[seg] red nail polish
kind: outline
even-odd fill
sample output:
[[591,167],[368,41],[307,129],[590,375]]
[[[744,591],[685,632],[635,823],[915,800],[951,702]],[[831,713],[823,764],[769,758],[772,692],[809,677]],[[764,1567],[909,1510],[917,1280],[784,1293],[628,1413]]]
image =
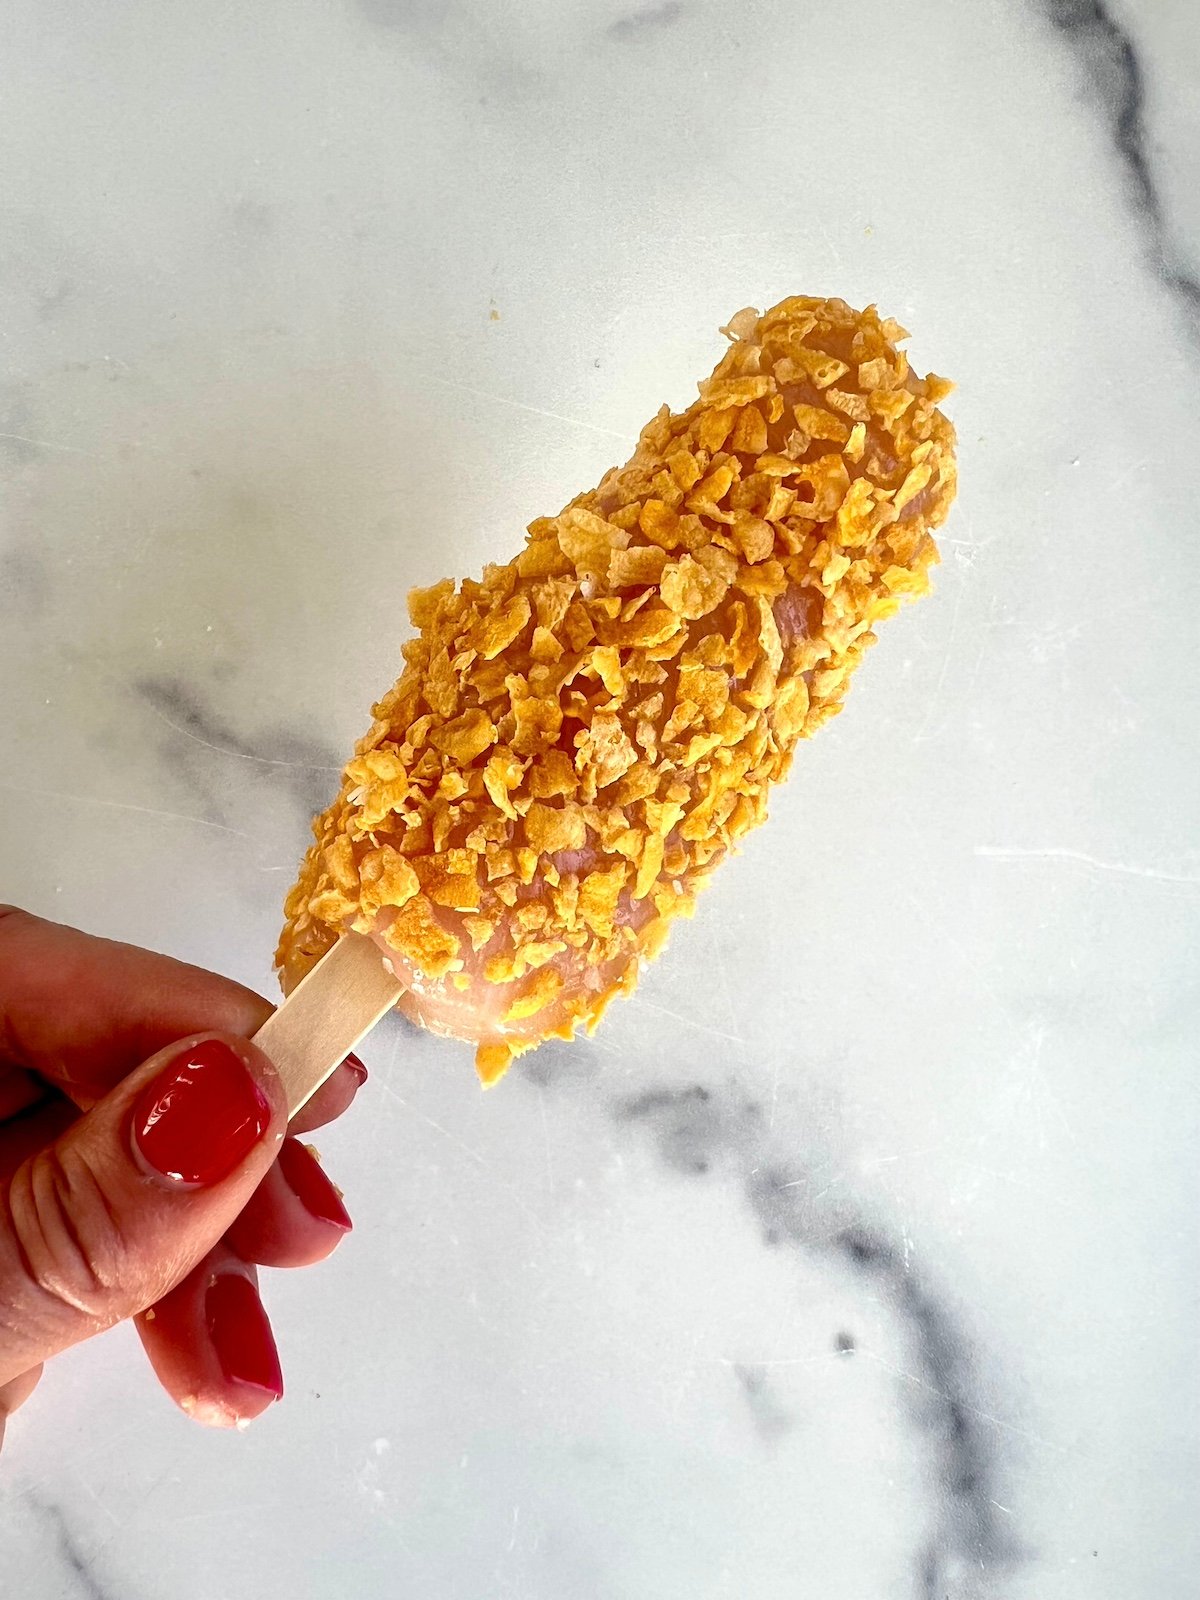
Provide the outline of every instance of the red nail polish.
[[225,1379],[267,1392],[277,1401],[284,1393],[281,1368],[270,1325],[254,1284],[240,1273],[228,1272],[216,1277],[206,1293],[205,1310],[207,1328]]
[[356,1078],[358,1088],[367,1081],[368,1071],[364,1063],[355,1054],[351,1053],[346,1056],[344,1064]]
[[288,1137],[281,1148],[278,1159],[285,1181],[311,1215],[346,1232],[352,1230],[352,1221],[335,1187],[328,1178],[320,1164],[303,1143],[296,1138]]
[[272,1114],[269,1102],[240,1055],[220,1040],[204,1040],[179,1052],[140,1095],[133,1112],[132,1133],[136,1151],[154,1171],[182,1184],[203,1186],[218,1182],[239,1166],[268,1128]]

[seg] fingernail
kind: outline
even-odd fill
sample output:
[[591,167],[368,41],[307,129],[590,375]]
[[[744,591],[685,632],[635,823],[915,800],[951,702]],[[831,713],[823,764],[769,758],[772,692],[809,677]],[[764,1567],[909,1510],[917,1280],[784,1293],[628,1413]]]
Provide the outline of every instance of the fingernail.
[[346,1232],[352,1230],[352,1221],[336,1189],[315,1157],[303,1143],[294,1137],[288,1137],[281,1147],[278,1159],[285,1181],[311,1215]]
[[242,1058],[229,1046],[218,1040],[204,1040],[179,1052],[140,1095],[133,1112],[132,1135],[136,1151],[154,1172],[182,1184],[199,1186],[215,1184],[236,1169],[267,1130],[271,1116],[270,1104]]
[[346,1056],[344,1063],[356,1078],[358,1088],[367,1081],[368,1071],[365,1065],[355,1054],[351,1053]]
[[269,1393],[274,1401],[283,1396],[283,1381],[277,1350],[268,1319],[253,1282],[239,1273],[227,1272],[216,1277],[208,1289],[205,1302],[206,1325],[224,1376],[228,1381],[246,1385]]

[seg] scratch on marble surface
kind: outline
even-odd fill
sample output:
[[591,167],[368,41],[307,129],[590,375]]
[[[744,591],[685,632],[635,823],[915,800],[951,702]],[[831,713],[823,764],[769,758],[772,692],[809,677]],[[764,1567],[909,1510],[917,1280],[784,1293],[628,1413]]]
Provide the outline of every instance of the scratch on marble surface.
[[340,774],[343,768],[314,763],[296,762],[260,756],[250,752],[212,742],[191,731],[167,717],[150,697],[146,696],[146,701],[155,717],[170,729],[198,745],[222,755],[265,766],[312,772]]
[[699,1346],[702,1335],[699,1329],[693,1329],[691,1336],[691,1348],[686,1357],[679,1359],[677,1365],[672,1369],[677,1380],[671,1395],[670,1413],[674,1419],[680,1416],[685,1401],[694,1390],[699,1376]]
[[[228,1528],[231,1514],[229,1504],[207,1510],[171,1516],[171,1529],[187,1526],[202,1525],[207,1522],[217,1522]],[[238,1514],[269,1513],[278,1509],[278,1500],[274,1497],[256,1501],[239,1497],[237,1505]],[[173,1469],[169,1469],[162,1476],[163,1480],[170,1475]]]
[[928,699],[922,723],[912,737],[914,744],[923,743],[938,736],[944,723],[940,721],[937,730],[930,731],[935,715],[940,713],[942,694],[945,687],[957,640],[961,611],[968,588],[967,581],[959,582],[945,647],[944,654],[936,684]]
[[651,1001],[643,995],[639,995],[638,1000],[639,1004],[663,1015],[674,1021],[701,1033],[743,1046],[746,1042],[742,1036],[725,1032],[697,1019],[675,1011],[659,1003]]
[[825,226],[818,219],[814,218],[817,230],[820,234],[828,252],[834,268],[840,271],[842,267],[842,256]]
[[[124,1521],[116,1516],[108,1505],[97,1493],[85,1474],[74,1469],[70,1469],[70,1476],[88,1496],[96,1506],[99,1513],[107,1519],[114,1529],[114,1533],[109,1540],[105,1540],[98,1548],[102,1550],[125,1525]],[[147,1492],[148,1496],[157,1485],[153,1485]],[[165,1471],[162,1477],[167,1475]]]
[[[342,770],[335,752],[303,735],[278,727],[260,732],[254,740],[244,737],[206,706],[204,698],[187,681],[168,677],[149,677],[118,685],[123,694],[131,688],[141,706],[147,707],[162,724],[196,748],[171,754],[175,776],[189,785],[205,812],[221,818],[226,798],[214,776],[213,766],[197,752],[208,749],[226,757],[242,758],[254,770],[280,782],[308,818],[326,805],[331,777]],[[257,746],[292,750],[300,759],[259,756]]]
[[[157,808],[106,799],[96,796],[78,796],[55,790],[52,800],[88,807],[98,807],[190,824],[236,837],[251,843],[258,843],[253,835],[229,826],[208,819]],[[23,787],[0,782],[0,790],[24,796],[28,791]]]
[[485,1156],[449,1129],[406,1099],[385,1080],[381,1079],[382,1092],[431,1129],[447,1139],[465,1153],[481,1167],[486,1169],[490,1164]]
[[1069,1200],[1057,1192],[1046,1189],[1043,1185],[1031,1182],[1014,1172],[1005,1172],[996,1168],[961,1159],[959,1163],[964,1171],[989,1178],[1021,1190],[1041,1200],[1067,1210],[1080,1211],[1087,1209],[1081,1202]]
[[1149,880],[1193,886],[1200,885],[1200,875],[1171,872],[1165,869],[1118,861],[1111,861],[1071,847],[1048,846],[1040,847],[1011,847],[980,844],[976,846],[974,852],[977,857],[1006,861],[1041,860],[1057,860],[1082,865],[1091,870]]
[[627,447],[630,443],[630,437],[626,434],[580,419],[518,401],[511,398],[425,374],[421,381],[432,386],[514,409],[532,415],[566,424],[607,437],[619,440]]
[[[116,1429],[100,1438],[95,1444],[77,1451],[73,1457],[72,1471],[76,1473],[83,1464],[108,1457],[112,1450],[140,1436],[145,1426],[140,1420],[127,1427]],[[40,1506],[43,1491],[57,1485],[61,1477],[61,1467],[56,1461],[47,1471],[26,1481],[25,1493]]]
[[[767,1357],[756,1359],[750,1364],[756,1369],[779,1368],[803,1368],[822,1367],[827,1365],[827,1355],[798,1357]],[[711,1364],[737,1369],[747,1364],[727,1356],[711,1356],[699,1358]]]
[[74,454],[94,460],[104,459],[95,453],[81,448],[11,432],[0,431],[0,438],[54,452]]
[[536,1089],[538,1100],[546,1174],[547,1191],[548,1197],[553,1195],[555,1184],[555,1176],[552,1155],[552,1146],[545,1106],[546,1089],[544,1084],[536,1084]]
[[[483,1154],[467,1143],[452,1131],[405,1098],[387,1082],[386,1078],[381,1074],[378,1080],[383,1093],[395,1101],[432,1130],[440,1134],[461,1150],[485,1170],[494,1170],[491,1163]],[[544,1232],[544,1224],[515,1188],[500,1181],[493,1192],[506,1194],[538,1232]],[[398,1040],[393,1048],[392,1066],[398,1049]]]
[[[212,726],[214,720],[203,712],[195,697],[181,684],[173,684],[163,680],[143,679],[132,686],[156,718],[170,729],[200,746],[226,756],[262,765],[295,771],[340,774],[344,767],[328,763],[292,761],[260,756],[229,730]],[[196,731],[196,727],[226,733],[227,742],[217,742]],[[193,726],[178,722],[166,714],[164,705],[178,710]]]
[[[1060,1099],[1052,1086],[1051,1076],[1042,1065],[1047,1031],[1044,1022],[1033,1018],[1027,1026],[1024,1037],[1007,1062],[1008,1069],[998,1079],[1015,1121],[1036,1133],[1039,1149],[1047,1152],[1053,1145],[1048,1126],[1047,1111],[1053,1113],[1064,1136],[1072,1144],[1078,1144],[1078,1137]],[[997,1113],[1003,1102],[997,1102]]]
[[1153,458],[1149,455],[1140,457],[1128,465],[1112,478],[1108,485],[1108,492],[1112,493],[1127,486],[1135,476],[1146,467],[1152,464]]
[[[1066,1447],[1034,1431],[1023,1428],[1007,1419],[998,1416],[957,1397],[952,1396],[936,1385],[918,1374],[912,1373],[859,1343],[858,1351],[862,1356],[903,1381],[967,1412],[982,1422],[1065,1456],[1071,1453]],[[989,1503],[998,1504],[989,1496]]]
[[[974,566],[979,556],[1000,542],[1005,536],[1003,531],[994,533],[984,538],[977,538],[971,507],[956,507],[954,525],[956,532],[952,535],[943,530],[938,533],[937,542],[941,548],[953,550],[957,564],[970,568]],[[993,618],[999,596],[995,594],[991,595],[989,620]]]
[[717,935],[717,921],[711,917],[701,921],[700,931],[711,952],[711,970],[719,988],[726,1020],[726,1036],[732,1043],[743,1044],[748,1042],[741,1036],[738,1010],[729,980],[728,957],[726,947]]
[[771,1087],[767,1123],[768,1131],[773,1131],[777,1112],[781,1072],[781,1062],[777,1056],[772,1068]]

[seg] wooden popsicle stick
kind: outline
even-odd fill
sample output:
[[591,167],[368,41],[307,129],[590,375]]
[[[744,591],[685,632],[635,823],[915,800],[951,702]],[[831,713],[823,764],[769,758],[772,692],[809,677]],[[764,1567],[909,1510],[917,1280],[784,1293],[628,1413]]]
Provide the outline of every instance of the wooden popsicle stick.
[[406,988],[385,964],[385,955],[371,939],[353,933],[342,936],[254,1036],[254,1042],[274,1063],[285,1086],[289,1117],[301,1108],[355,1046],[394,1005]]

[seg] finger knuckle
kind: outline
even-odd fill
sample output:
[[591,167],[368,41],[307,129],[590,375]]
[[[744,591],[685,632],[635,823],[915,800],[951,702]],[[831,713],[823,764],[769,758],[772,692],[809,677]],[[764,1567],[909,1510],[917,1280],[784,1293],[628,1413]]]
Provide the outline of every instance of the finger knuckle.
[[10,1193],[10,1208],[15,1241],[29,1283],[40,1306],[49,1314],[65,1310],[92,1323],[97,1331],[119,1320],[125,1313],[121,1301],[121,1284],[127,1280],[126,1265],[127,1249],[119,1223],[101,1183],[82,1153],[50,1146],[31,1157],[16,1174]]

